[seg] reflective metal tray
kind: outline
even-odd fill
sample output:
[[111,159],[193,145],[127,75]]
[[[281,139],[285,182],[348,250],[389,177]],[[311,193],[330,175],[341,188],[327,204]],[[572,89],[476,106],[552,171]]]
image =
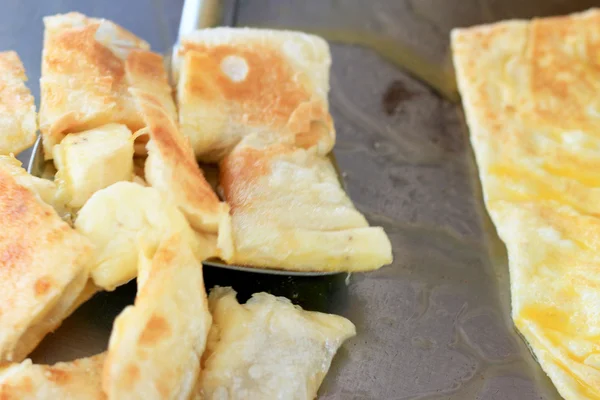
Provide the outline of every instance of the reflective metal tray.
[[[244,297],[261,289],[287,296],[304,307],[347,315],[357,326],[358,334],[341,349],[319,394],[322,399],[480,399],[491,400],[554,399],[560,398],[513,328],[510,316],[506,255],[485,212],[461,110],[453,84],[448,58],[448,35],[451,28],[502,19],[566,13],[595,5],[597,1],[487,0],[242,0],[225,2],[224,18],[236,24],[301,29],[321,33],[331,39],[333,62],[330,99],[338,134],[336,153],[350,196],[373,224],[384,225],[393,243],[396,263],[370,274],[336,275],[317,278],[264,275],[210,268],[205,269],[207,285],[233,285]],[[39,73],[43,15],[73,10],[113,19],[148,40],[156,51],[165,51],[175,40],[182,0],[139,0],[51,1],[6,1],[0,16],[0,43],[3,49],[16,49],[22,56],[36,97]],[[83,306],[34,352],[34,361],[43,362],[72,359],[105,350],[113,318],[134,299],[134,283],[110,293],[100,293]],[[27,152],[19,157],[27,162]]]

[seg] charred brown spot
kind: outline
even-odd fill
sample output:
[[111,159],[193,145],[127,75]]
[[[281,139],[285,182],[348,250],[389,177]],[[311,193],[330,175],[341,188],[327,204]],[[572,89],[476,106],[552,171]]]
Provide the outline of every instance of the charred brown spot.
[[9,268],[24,264],[25,257],[28,256],[25,246],[19,243],[7,243],[2,249],[0,246],[0,268]]
[[296,134],[295,139],[296,146],[304,148],[309,148],[317,144],[321,138],[327,136],[328,128],[323,121],[316,120],[310,122],[310,126],[308,131]]
[[138,379],[139,381],[140,375],[140,371],[137,365],[133,364],[128,364],[125,370],[125,372],[123,378],[123,384],[125,388],[132,389],[135,384]]
[[160,380],[156,382],[156,386],[157,390],[163,399],[164,398],[169,398],[170,391],[168,385],[164,384],[166,383]]
[[[59,73],[72,73],[72,71],[90,70],[102,76],[112,76],[119,84],[124,76],[124,70],[122,61],[109,49],[97,41],[95,36],[98,28],[98,24],[90,24],[82,28],[69,29],[58,35],[48,38],[53,43],[47,47],[55,50],[48,53],[44,58],[44,62],[53,70]],[[87,63],[82,63],[83,58]]]
[[144,114],[147,115],[149,131],[151,139],[156,143],[157,150],[165,163],[179,166],[184,171],[179,177],[178,181],[181,185],[185,186],[184,191],[188,193],[193,193],[194,199],[204,199],[203,206],[207,209],[215,210],[218,204],[218,198],[206,181],[193,155],[193,151],[182,135],[178,130],[176,124],[171,120],[162,106],[158,103],[153,103],[154,99],[139,94],[140,98],[140,106]]
[[34,385],[32,379],[29,377],[24,377],[20,383],[20,389],[22,393],[33,393],[34,389]]
[[51,286],[51,282],[46,278],[40,278],[35,282],[34,287],[34,291],[36,296],[42,296],[47,293]]
[[63,385],[67,383],[68,383],[71,378],[71,375],[66,371],[56,368],[52,368],[52,367],[47,370],[47,376],[50,381],[54,382],[59,385]]
[[164,317],[154,314],[147,323],[139,338],[139,343],[142,345],[150,345],[156,342],[169,336],[171,331],[168,321]]
[[129,364],[127,368],[127,376],[133,381],[137,380],[139,378],[140,374],[139,368],[134,364]]
[[155,259],[155,263],[156,262],[162,265],[168,265],[172,264],[176,257],[176,253],[165,247],[161,248],[159,252],[154,255]]
[[[24,397],[29,397],[33,392],[34,387],[31,377],[25,377],[20,380],[11,384],[6,384],[0,385],[0,400],[15,400],[20,399]],[[1,363],[0,365],[0,367],[4,366]],[[9,365],[5,365],[7,367]]]

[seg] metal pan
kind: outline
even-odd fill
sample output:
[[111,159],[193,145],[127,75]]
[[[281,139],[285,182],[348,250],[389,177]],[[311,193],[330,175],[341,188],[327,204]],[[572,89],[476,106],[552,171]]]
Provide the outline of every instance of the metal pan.
[[[390,236],[396,257],[393,265],[371,273],[346,276],[296,277],[250,273],[209,267],[204,270],[207,285],[230,285],[243,294],[263,290],[285,295],[304,307],[343,314],[357,325],[358,336],[348,341],[338,353],[320,391],[320,399],[329,400],[472,400],[559,400],[559,396],[514,329],[510,316],[509,282],[506,253],[485,212],[460,107],[445,83],[450,28],[504,19],[563,14],[597,5],[597,0],[444,0],[344,0],[256,0],[226,2],[228,23],[240,26],[262,26],[330,32],[333,60],[330,103],[338,135],[336,153],[351,198],[372,222],[383,226]],[[127,26],[151,42],[154,48],[166,51],[174,43],[182,0],[116,0],[44,2],[25,0],[0,12],[0,26],[10,34],[0,36],[0,45],[20,52],[32,82],[39,76],[40,32],[30,17],[78,9],[85,13],[107,17]],[[134,298],[134,282],[111,293],[99,293],[67,320],[56,334],[49,336],[32,356],[38,362],[73,359],[105,350],[113,319]]]

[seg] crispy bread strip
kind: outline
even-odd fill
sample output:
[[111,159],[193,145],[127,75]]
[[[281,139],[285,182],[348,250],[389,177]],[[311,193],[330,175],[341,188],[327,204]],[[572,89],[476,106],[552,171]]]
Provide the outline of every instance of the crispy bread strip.
[[221,203],[204,176],[194,157],[189,141],[179,131],[173,112],[175,108],[161,56],[136,52],[145,61],[137,63],[155,72],[154,74],[134,73],[136,69],[132,68],[131,80],[132,86],[130,91],[146,124],[150,140],[147,145],[148,155],[145,165],[145,179],[151,186],[156,188],[181,209],[194,229],[201,232],[217,233],[221,224],[226,224],[229,217],[229,208],[226,203]]
[[192,153],[187,140],[178,130],[174,121],[170,119],[158,100],[150,93],[138,90],[132,90],[142,113],[148,126],[150,137],[148,144],[148,156],[145,166],[145,178],[150,185],[160,191],[181,209],[190,223],[196,230],[211,233],[217,233],[223,220],[228,218],[229,207],[220,201],[205,178]]
[[24,84],[27,79],[24,68],[17,54],[13,51],[0,52],[0,155],[16,154],[31,146],[36,138],[37,125],[34,99],[29,90]]
[[0,280],[2,287],[0,294],[0,361],[20,361],[37,345],[46,334],[56,328],[72,309],[72,304],[76,302],[87,281],[88,275],[87,265],[91,244],[62,220],[50,206],[43,202],[40,196],[19,184],[9,170],[0,163],[0,214],[2,218],[0,222]]
[[355,327],[349,320],[336,315],[305,311],[293,305],[289,300],[264,293],[256,293],[242,306],[236,299],[236,293],[230,288],[215,288],[210,292],[209,305],[213,318],[213,325],[210,332],[206,351],[203,357],[203,368],[196,392],[200,399],[241,399],[266,400],[275,399],[308,400],[314,399],[335,354],[344,341],[356,334]]
[[138,292],[134,306],[127,307],[116,319],[112,330],[103,377],[103,386],[110,399],[188,399],[196,383],[200,369],[200,359],[203,354],[212,319],[209,312],[203,279],[201,262],[195,257],[187,242],[176,234],[165,240],[156,248],[144,249],[140,255],[138,282]]

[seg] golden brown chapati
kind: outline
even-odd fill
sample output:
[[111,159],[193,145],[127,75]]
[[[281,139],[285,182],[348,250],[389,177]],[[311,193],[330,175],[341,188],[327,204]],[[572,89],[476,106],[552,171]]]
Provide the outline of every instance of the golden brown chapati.
[[457,77],[481,179],[486,206],[508,251],[511,286],[513,321],[529,344],[540,364],[566,399],[600,399],[600,348],[597,340],[600,329],[600,258],[597,251],[600,247],[600,133],[600,10],[591,10],[584,13],[525,21],[509,21],[466,29],[455,30],[452,34],[452,48]]

